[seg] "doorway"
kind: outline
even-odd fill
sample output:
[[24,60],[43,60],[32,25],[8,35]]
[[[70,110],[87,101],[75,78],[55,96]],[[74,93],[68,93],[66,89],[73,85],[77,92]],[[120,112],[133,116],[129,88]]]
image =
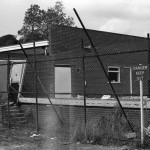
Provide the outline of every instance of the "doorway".
[[55,98],[70,98],[71,96],[71,67],[65,66],[56,66],[55,69]]
[[10,72],[10,93],[11,101],[15,102],[16,103],[18,102],[18,98],[20,95],[20,94],[22,87],[23,80],[25,69],[26,63],[25,65],[25,60],[12,60],[12,62],[11,60],[12,64]]

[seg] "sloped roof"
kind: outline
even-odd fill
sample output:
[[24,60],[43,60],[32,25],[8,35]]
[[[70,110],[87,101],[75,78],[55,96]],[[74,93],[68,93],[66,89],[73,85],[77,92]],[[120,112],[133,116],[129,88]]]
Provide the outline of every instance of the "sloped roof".
[[[22,49],[21,48],[19,44],[15,45],[2,47],[0,47],[0,53],[3,52],[14,51]],[[49,41],[45,40],[43,41],[41,41],[35,42],[35,47],[48,46],[49,45]],[[25,49],[33,48],[34,46],[33,42],[28,43],[22,44],[22,47]]]

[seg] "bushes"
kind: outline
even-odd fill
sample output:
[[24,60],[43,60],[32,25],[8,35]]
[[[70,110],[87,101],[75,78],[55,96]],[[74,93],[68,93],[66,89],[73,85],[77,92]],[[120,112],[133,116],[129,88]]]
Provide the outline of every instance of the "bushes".
[[115,143],[120,141],[120,140],[125,138],[124,136],[125,132],[126,134],[129,130],[130,132],[127,122],[122,114],[122,112],[119,107],[116,106],[114,110],[114,114],[112,115],[103,116],[98,119],[91,119],[86,125],[86,126],[80,123],[77,123],[75,126],[73,137],[74,140],[77,141],[84,142],[88,142],[96,144],[103,144],[103,145]]

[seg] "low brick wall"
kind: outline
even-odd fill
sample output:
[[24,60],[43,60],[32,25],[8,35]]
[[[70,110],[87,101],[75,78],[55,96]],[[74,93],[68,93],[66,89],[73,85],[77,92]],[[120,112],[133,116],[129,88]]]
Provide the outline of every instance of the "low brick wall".
[[0,107],[0,122],[1,124],[3,120],[2,119],[3,114],[2,107],[1,105]]
[[[84,107],[82,106],[74,106],[56,105],[54,106],[58,114],[58,117],[56,114],[54,110],[51,105],[38,105],[38,121],[40,128],[45,128],[48,126],[56,126],[61,124],[60,118],[64,124],[65,125],[69,126],[67,127],[73,126],[78,123],[84,123],[85,119],[84,112]],[[87,122],[91,120],[92,119],[98,119],[102,117],[100,116],[111,116],[115,113],[116,109],[112,107],[87,107],[86,110]],[[133,126],[133,128],[139,126],[140,124],[140,109],[134,108],[135,109],[128,108],[124,109],[124,110],[130,122]],[[34,126],[36,126],[36,115],[37,117],[36,109],[36,105],[26,104],[24,104],[20,107],[24,110],[25,114],[30,114],[34,115],[31,117],[33,117],[31,125]],[[144,110],[145,118],[145,125],[147,128],[147,123],[148,125],[150,119],[149,114],[150,114],[150,110]]]

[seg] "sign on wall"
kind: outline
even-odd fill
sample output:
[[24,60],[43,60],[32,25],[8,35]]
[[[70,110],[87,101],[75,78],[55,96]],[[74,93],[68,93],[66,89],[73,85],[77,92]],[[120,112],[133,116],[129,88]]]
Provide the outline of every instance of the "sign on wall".
[[138,80],[143,80],[143,76],[145,72],[148,68],[148,66],[140,64],[136,66],[135,66],[132,68],[134,73],[135,73],[137,81]]

